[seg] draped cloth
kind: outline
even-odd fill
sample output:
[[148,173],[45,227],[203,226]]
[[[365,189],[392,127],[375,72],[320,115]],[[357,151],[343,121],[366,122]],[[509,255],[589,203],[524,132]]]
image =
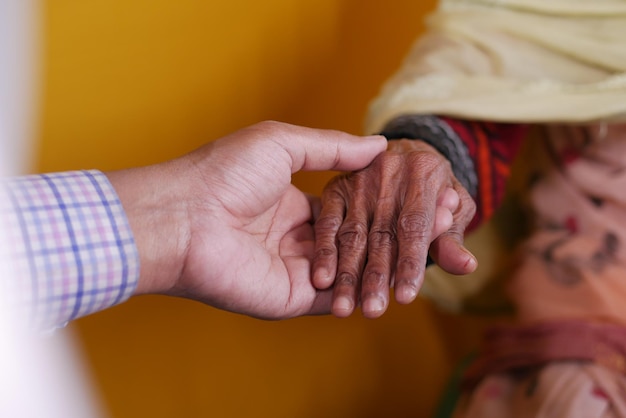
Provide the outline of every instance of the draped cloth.
[[427,32],[415,44],[400,70],[385,84],[379,97],[372,103],[366,123],[366,132],[377,132],[390,120],[402,114],[431,113],[470,119],[510,122],[581,122],[626,121],[626,0],[445,0],[440,2],[439,9],[427,19]]

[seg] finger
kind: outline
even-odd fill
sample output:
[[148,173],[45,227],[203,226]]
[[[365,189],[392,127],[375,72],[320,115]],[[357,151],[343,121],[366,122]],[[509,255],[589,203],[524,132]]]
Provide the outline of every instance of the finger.
[[[459,202],[459,197],[457,192],[451,188],[447,188],[438,201],[438,206],[436,207],[435,218],[435,224],[432,237],[436,238],[451,228],[454,221],[453,212],[457,209]],[[427,261],[426,268],[435,262],[431,257],[427,257]]]
[[344,170],[349,171],[361,169],[368,165],[375,157],[386,149],[387,143],[386,139],[380,135],[361,137],[338,131],[315,129],[269,121],[258,124],[252,127],[262,134],[262,138],[269,139],[279,144],[282,149],[288,153],[291,160],[291,169],[292,173],[302,170]]
[[420,171],[412,176],[411,186],[407,190],[406,200],[398,219],[398,256],[395,275],[395,299],[400,303],[406,304],[414,300],[421,286],[430,244],[432,240],[435,228],[436,208],[437,199],[442,191],[441,187],[432,186],[442,183],[439,179],[444,176],[437,170],[423,170],[431,164],[435,163],[428,158],[415,161],[411,166]]
[[[339,256],[337,268],[337,275],[334,286],[332,312],[335,316],[346,317],[352,314],[359,302],[359,283],[364,267],[367,250],[367,244],[369,225],[369,203],[363,194],[356,194],[348,206],[348,211],[345,219],[337,234]],[[357,183],[355,189],[361,189]]]
[[273,319],[283,319],[297,317],[303,315],[320,315],[331,313],[332,298],[332,289],[320,290],[312,288],[309,275],[304,273],[310,268],[309,260],[305,257],[285,257],[285,263],[288,269],[288,273],[292,282],[288,302],[284,307],[284,311],[274,315]]
[[442,206],[438,206],[435,210],[435,219],[433,231],[432,236],[437,237],[447,231],[452,227],[454,219],[453,214],[448,208]]
[[442,194],[438,197],[437,204],[438,206],[442,206],[448,209],[452,212],[456,211],[460,202],[459,194],[455,189],[451,187],[447,187]]
[[311,268],[310,262],[314,253],[314,235],[312,226],[307,223],[291,230],[281,242],[280,254],[286,268],[290,283],[288,302],[285,306],[285,318],[303,315],[316,315],[327,314],[331,313],[332,295],[332,289],[319,290],[312,287],[310,274]]
[[434,225],[434,209],[429,209],[421,205],[416,208],[409,208],[401,213],[398,220],[398,256],[395,275],[395,298],[400,303],[406,304],[414,300],[421,286],[432,232]]
[[386,310],[389,304],[389,292],[392,267],[395,263],[397,252],[396,229],[395,222],[397,218],[397,206],[392,199],[380,200],[368,237],[367,262],[361,281],[361,307],[363,315],[367,318],[376,318],[381,316]]
[[463,242],[462,235],[455,231],[449,231],[436,238],[431,247],[431,255],[434,261],[444,270],[449,273],[459,275],[469,274],[476,270],[478,264],[474,255],[464,247]]
[[383,161],[376,160],[388,169],[380,170],[380,186],[377,198],[373,221],[369,230],[367,249],[367,263],[361,279],[361,308],[363,315],[367,318],[376,318],[381,316],[386,310],[389,304],[389,291],[391,284],[392,268],[395,264],[397,255],[397,221],[400,204],[401,191],[404,187],[403,178],[396,168],[398,156],[394,155],[387,155]]
[[453,274],[467,274],[473,272],[477,267],[477,259],[463,246],[465,229],[471,221],[476,211],[476,205],[465,189],[456,182],[454,186],[457,191],[460,199],[458,208],[453,214],[453,223],[450,229],[434,240],[430,253],[432,257],[443,270]]
[[315,287],[319,289],[325,289],[329,287],[334,283],[337,272],[337,267],[338,251],[336,237],[345,217],[345,203],[342,197],[333,193],[329,194],[327,193],[323,195],[324,203],[321,209],[320,214],[314,225],[315,237],[315,251],[312,266],[312,280]]

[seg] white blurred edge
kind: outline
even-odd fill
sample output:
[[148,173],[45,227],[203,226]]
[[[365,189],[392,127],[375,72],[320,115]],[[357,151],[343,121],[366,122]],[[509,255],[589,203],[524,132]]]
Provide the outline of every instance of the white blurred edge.
[[[16,313],[14,299],[11,295],[11,280],[16,280],[3,250],[8,243],[3,234],[4,229],[0,227],[0,417],[20,418],[85,418],[102,416],[92,393],[90,385],[75,345],[67,329],[47,336],[31,333]],[[42,4],[35,0],[0,0],[0,179],[7,176],[29,173],[33,168],[33,149],[39,121],[40,67],[39,63],[41,26],[40,13]]]

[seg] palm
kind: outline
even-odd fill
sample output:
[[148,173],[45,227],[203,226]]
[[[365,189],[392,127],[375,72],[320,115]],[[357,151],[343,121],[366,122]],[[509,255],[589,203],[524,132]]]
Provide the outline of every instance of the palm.
[[[311,313],[326,311],[321,305],[321,295],[328,293],[316,291],[310,281],[310,270],[314,246],[310,204],[304,194],[291,185],[285,185],[284,189],[277,188],[275,196],[265,196],[254,205],[240,205],[231,203],[241,201],[230,194],[222,194],[221,201],[230,203],[224,206],[223,213],[213,216],[198,216],[195,221],[198,233],[193,236],[186,270],[182,279],[191,290],[205,302],[223,309],[270,319],[276,319]],[[219,296],[225,293],[235,296],[227,303]],[[208,242],[205,237],[220,236],[220,242]],[[218,223],[211,219],[227,219]],[[206,265],[213,267],[207,272]]]

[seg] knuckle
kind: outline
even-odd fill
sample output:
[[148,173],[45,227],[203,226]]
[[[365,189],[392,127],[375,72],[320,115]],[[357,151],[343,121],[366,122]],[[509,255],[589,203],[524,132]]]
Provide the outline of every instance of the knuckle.
[[425,237],[430,236],[432,221],[431,217],[422,212],[423,213],[401,214],[398,220],[398,234],[410,235],[412,237]]
[[369,232],[368,242],[371,247],[377,249],[386,248],[390,248],[393,244],[396,238],[395,232],[391,230],[374,230]]
[[384,165],[384,166],[389,165],[396,165],[400,163],[404,160],[403,153],[399,152],[390,151],[386,151],[378,156],[377,159],[378,163]]
[[286,124],[273,120],[265,120],[256,123],[244,129],[252,133],[257,137],[261,136],[264,137],[273,137],[284,131],[286,127]]
[[377,156],[370,165],[370,166],[355,173],[365,179],[370,179],[374,177],[379,178],[381,172],[387,172],[385,171],[393,172],[397,170],[403,163],[404,158],[400,152],[386,151]]
[[347,272],[342,272],[338,274],[336,279],[335,286],[348,287],[356,287],[358,281],[355,275]]
[[278,121],[272,120],[265,120],[258,122],[255,126],[258,128],[262,130],[267,130],[271,131],[275,129],[281,129],[283,128],[287,125],[283,123]]
[[325,204],[332,204],[345,206],[347,202],[356,202],[369,201],[369,196],[371,193],[374,174],[367,174],[364,172],[356,172],[348,175],[337,176],[328,183],[324,189],[322,195],[322,202]]
[[352,248],[361,247],[365,245],[367,241],[367,227],[364,223],[360,222],[345,222],[339,230],[337,237],[340,247]]
[[419,271],[420,267],[421,267],[415,258],[411,257],[402,257],[398,259],[397,268],[402,271],[407,272],[407,271],[414,272]]
[[316,249],[315,252],[314,256],[316,260],[320,259],[324,259],[332,257],[336,254],[336,249],[327,246],[323,246]]
[[338,231],[341,226],[343,221],[340,217],[334,216],[322,216],[316,220],[315,225],[315,229],[318,234],[324,234],[333,233],[336,231]]
[[364,287],[366,286],[370,288],[378,288],[383,287],[388,285],[388,280],[387,275],[379,271],[373,270],[374,271],[369,271],[364,274],[362,281]]
[[347,193],[345,193],[343,189],[338,187],[333,187],[324,191],[321,197],[322,206],[324,210],[327,214],[322,216],[331,216],[327,213],[333,213],[335,217],[339,213],[343,214],[345,210],[347,198]]
[[338,189],[341,189],[343,185],[349,181],[349,178],[347,174],[341,174],[332,178],[327,184],[324,188],[323,194],[332,193],[338,193]]

